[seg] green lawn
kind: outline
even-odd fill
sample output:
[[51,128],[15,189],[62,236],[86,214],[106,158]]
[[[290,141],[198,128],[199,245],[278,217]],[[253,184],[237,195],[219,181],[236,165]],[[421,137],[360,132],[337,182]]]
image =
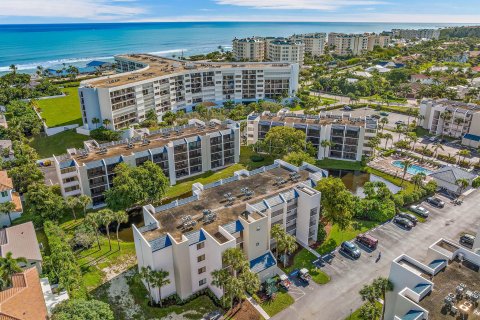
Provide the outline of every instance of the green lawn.
[[[361,99],[369,100],[380,101],[380,102],[383,101],[382,97],[378,95],[372,95],[374,96],[365,97],[361,97]],[[402,98],[395,98],[387,100],[391,103],[405,103],[406,101],[406,99]]]
[[286,268],[283,268],[283,271],[287,274],[291,273],[295,269],[307,268],[308,269],[313,281],[314,281],[318,284],[325,284],[330,281],[330,277],[325,273],[319,269],[314,266],[312,262],[317,259],[316,256],[304,248],[297,252],[294,258],[293,264]]
[[321,160],[317,160],[316,163],[317,166],[323,169],[335,169],[354,170],[364,170],[364,167],[360,161],[349,161],[333,159],[325,159]]
[[[260,167],[265,166],[271,165],[274,161],[274,157],[268,154],[261,154],[261,155],[253,151],[251,147],[249,146],[242,146],[241,148],[240,157],[240,161],[239,163],[249,170],[253,170]],[[250,158],[255,155],[263,157],[264,159],[263,161],[257,162],[253,162]]]
[[52,136],[39,135],[34,137],[30,142],[30,146],[34,148],[38,153],[40,158],[51,157],[53,154],[58,155],[65,154],[67,148],[83,148],[83,141],[91,139],[89,136],[77,134],[74,129],[68,130]]
[[80,105],[77,86],[61,89],[67,95],[64,97],[38,100],[38,105],[41,110],[41,115],[45,120],[48,127],[64,126],[74,124],[82,124]]
[[353,220],[350,225],[346,230],[340,230],[337,225],[333,225],[326,239],[323,244],[315,250],[321,254],[325,254],[333,251],[337,247],[344,241],[348,241],[354,239],[358,234],[363,233],[371,229],[379,224],[378,222],[372,221]]
[[[360,308],[356,310],[348,317],[344,319],[346,320],[362,320],[362,318],[360,318]],[[382,304],[380,302],[376,302],[376,306],[379,311],[380,309],[380,313],[382,309]],[[377,319],[373,319],[371,320],[375,320]]]
[[414,184],[408,181],[404,181],[402,185],[402,182],[401,177],[395,177],[393,176],[378,170],[374,169],[370,167],[366,167],[366,171],[370,173],[378,176],[392,183],[397,186],[402,186],[405,190],[405,192],[409,193],[413,192],[415,187]]
[[276,295],[275,299],[266,301],[260,304],[267,314],[272,317],[278,313],[285,309],[291,305],[295,302],[294,298],[286,291],[284,289],[280,289],[276,294]]

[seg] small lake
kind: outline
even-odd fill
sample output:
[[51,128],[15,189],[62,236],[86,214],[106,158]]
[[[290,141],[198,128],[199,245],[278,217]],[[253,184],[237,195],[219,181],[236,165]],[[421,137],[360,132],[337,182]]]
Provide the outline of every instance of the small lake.
[[347,170],[339,170],[329,169],[328,171],[330,176],[337,177],[341,178],[349,191],[358,196],[363,198],[365,196],[363,187],[366,182],[378,182],[376,181],[384,182],[391,192],[395,194],[399,192],[401,188],[386,180],[376,175],[361,171]]

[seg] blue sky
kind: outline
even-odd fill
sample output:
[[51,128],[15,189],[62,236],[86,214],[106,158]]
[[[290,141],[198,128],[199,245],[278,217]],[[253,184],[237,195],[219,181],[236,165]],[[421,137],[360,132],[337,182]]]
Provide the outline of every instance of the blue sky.
[[0,0],[0,24],[19,23],[54,23],[87,22],[198,21],[289,21],[374,22],[480,23],[480,9],[479,0],[316,0]]

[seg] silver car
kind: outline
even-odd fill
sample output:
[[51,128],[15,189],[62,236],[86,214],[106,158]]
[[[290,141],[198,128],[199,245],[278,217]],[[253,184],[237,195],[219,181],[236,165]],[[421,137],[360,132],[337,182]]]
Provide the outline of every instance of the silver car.
[[425,208],[419,205],[411,205],[410,208],[410,210],[425,218],[427,218],[429,215],[429,211]]

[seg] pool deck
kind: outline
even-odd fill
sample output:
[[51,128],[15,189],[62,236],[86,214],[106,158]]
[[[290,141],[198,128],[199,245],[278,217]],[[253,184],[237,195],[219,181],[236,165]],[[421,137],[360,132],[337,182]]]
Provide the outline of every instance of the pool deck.
[[[419,161],[409,158],[400,156],[382,157],[380,156],[375,158],[375,159],[368,163],[368,166],[372,168],[383,172],[392,175],[392,176],[401,178],[403,175],[403,168],[394,165],[393,162],[396,161],[412,160],[412,164],[423,168],[427,170],[431,173],[438,169],[438,167],[426,163],[420,164]],[[408,172],[405,176],[406,180],[410,181],[414,174]],[[427,176],[425,182],[428,182],[431,178]]]

